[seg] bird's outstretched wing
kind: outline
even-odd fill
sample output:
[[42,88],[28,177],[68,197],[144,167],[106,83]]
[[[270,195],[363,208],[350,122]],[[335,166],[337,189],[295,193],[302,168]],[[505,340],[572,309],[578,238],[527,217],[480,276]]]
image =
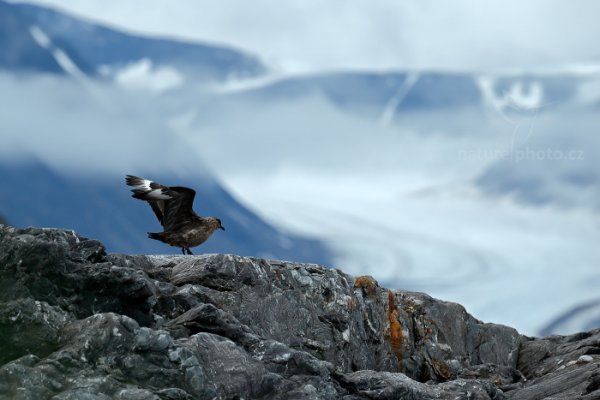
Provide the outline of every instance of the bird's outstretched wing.
[[189,221],[194,215],[192,208],[195,195],[195,190],[185,187],[168,187],[146,179],[130,175],[126,175],[126,181],[127,185],[134,187],[132,197],[148,202],[166,232],[180,224]]
[[181,225],[191,221],[196,216],[192,209],[193,204],[196,192],[192,189],[185,187],[176,186],[168,188],[172,194],[172,198],[164,202],[164,221],[163,225],[165,231],[168,231],[179,225]]

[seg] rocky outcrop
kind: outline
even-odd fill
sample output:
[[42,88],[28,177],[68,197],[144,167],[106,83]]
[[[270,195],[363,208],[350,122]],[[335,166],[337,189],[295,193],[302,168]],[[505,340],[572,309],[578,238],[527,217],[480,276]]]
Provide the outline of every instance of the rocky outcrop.
[[0,226],[0,399],[270,399],[596,399],[600,398],[600,330],[567,337],[526,338],[510,327],[483,323],[470,316],[461,305],[435,300],[426,294],[382,289],[370,276],[355,277],[321,266],[226,255],[183,256],[137,256],[106,254],[102,244],[68,231],[53,229],[18,229]]

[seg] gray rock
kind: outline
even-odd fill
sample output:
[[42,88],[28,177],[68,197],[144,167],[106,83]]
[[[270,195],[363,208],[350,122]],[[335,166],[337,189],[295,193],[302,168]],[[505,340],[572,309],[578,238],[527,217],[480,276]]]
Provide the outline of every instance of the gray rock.
[[0,309],[0,341],[3,345],[3,350],[0,354],[0,365],[20,357],[30,354],[43,357],[48,355],[59,348],[59,330],[74,318],[71,315],[58,307],[30,298],[21,298],[3,303]]
[[600,399],[600,329],[568,336],[553,336],[545,338],[527,338],[522,342],[518,366],[528,380],[520,389],[514,391],[512,398],[520,400],[534,400],[550,398],[555,399]]
[[66,230],[0,227],[0,399],[231,399],[235,398],[282,399],[595,399],[600,398],[600,330],[567,337],[527,338],[508,327],[480,322],[468,314],[461,305],[435,300],[426,294],[382,289],[372,277],[352,277],[340,271],[311,265],[226,255],[182,256],[137,256],[106,254],[102,244]]
[[459,379],[450,381],[435,385],[430,385],[418,382],[401,373],[381,372],[365,370],[344,375],[340,379],[353,395],[346,398],[361,399],[392,400],[397,399],[415,400],[426,399],[470,399],[474,400],[505,399],[504,394],[490,381],[469,380]]

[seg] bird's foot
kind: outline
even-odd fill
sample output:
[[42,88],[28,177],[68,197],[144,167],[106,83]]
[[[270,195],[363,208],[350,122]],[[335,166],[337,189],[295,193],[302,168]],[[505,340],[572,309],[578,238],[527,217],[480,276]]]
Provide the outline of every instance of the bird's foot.
[[193,254],[189,248],[184,249],[186,250],[188,255],[193,255]]

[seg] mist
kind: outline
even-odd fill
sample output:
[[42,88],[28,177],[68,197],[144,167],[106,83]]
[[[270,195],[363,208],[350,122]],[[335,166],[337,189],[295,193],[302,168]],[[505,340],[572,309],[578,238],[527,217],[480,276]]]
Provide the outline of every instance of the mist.
[[5,160],[17,160],[29,158],[40,160],[57,169],[73,175],[82,174],[111,174],[135,171],[141,168],[145,171],[184,171],[189,168],[202,170],[203,164],[199,156],[186,148],[184,139],[174,138],[166,124],[160,104],[148,99],[147,93],[128,92],[118,87],[90,81],[86,85],[65,77],[49,75],[24,76],[0,73],[0,89],[3,94],[0,98],[0,138],[2,142],[0,156]]

